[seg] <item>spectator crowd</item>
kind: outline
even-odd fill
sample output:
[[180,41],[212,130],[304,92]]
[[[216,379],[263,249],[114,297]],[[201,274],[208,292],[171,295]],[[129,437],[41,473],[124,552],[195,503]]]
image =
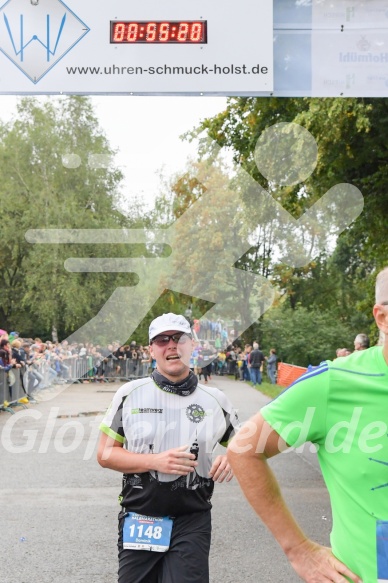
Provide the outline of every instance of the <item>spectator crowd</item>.
[[102,382],[117,378],[123,379],[146,376],[151,365],[151,360],[148,347],[137,345],[135,341],[127,345],[121,346],[119,342],[114,342],[105,347],[98,344],[88,343],[76,343],[43,341],[39,338],[32,339],[20,338],[17,332],[8,333],[0,329],[0,371],[7,375],[8,384],[11,389],[15,381],[14,371],[19,368],[24,391],[31,397],[36,391],[44,389],[54,384],[78,381],[85,382]]
[[[0,373],[6,375],[9,388],[12,396],[12,387],[15,382],[15,370],[19,369],[24,392],[30,396],[42,389],[58,384],[77,381],[82,382],[108,382],[114,379],[128,379],[147,376],[156,366],[150,355],[149,346],[138,345],[136,340],[121,346],[119,342],[113,342],[107,346],[91,343],[76,343],[43,341],[39,338],[21,338],[16,331],[8,333],[0,328]],[[253,385],[262,385],[265,371],[270,382],[275,385],[277,379],[277,365],[278,357],[275,348],[271,348],[268,355],[264,355],[257,342],[242,346],[235,339],[239,334],[240,323],[236,320],[228,326],[220,319],[214,318],[197,320],[191,317],[191,308],[187,308],[185,315],[193,329],[194,347],[191,357],[190,367],[205,385],[213,374],[219,376],[226,375],[233,376],[236,380],[252,382]],[[369,337],[364,334],[358,334],[354,341],[354,350],[363,350],[369,347]],[[336,357],[342,357],[352,353],[348,348],[337,348]]]
[[[6,375],[11,396],[12,387],[15,382],[15,370],[19,369],[23,389],[27,395],[32,396],[36,392],[56,384],[78,381],[83,382],[108,382],[114,379],[127,379],[147,376],[156,366],[150,355],[149,346],[138,345],[136,341],[123,345],[118,342],[113,342],[107,346],[91,343],[77,343],[44,341],[39,338],[22,338],[17,331],[8,333],[0,328],[0,372]],[[194,347],[191,359],[191,368],[205,384],[212,375],[232,375],[236,380],[251,381],[255,384],[261,384],[264,364],[267,363],[267,373],[272,383],[276,382],[276,351],[272,348],[269,357],[264,356],[257,344],[241,346],[232,340],[238,336],[240,323],[236,320],[228,326],[221,319],[211,318],[191,319],[191,309],[187,309],[185,314],[193,329]]]

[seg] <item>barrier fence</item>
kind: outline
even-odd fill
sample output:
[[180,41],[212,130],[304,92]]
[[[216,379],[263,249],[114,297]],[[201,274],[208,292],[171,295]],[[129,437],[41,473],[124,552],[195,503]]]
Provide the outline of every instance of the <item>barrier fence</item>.
[[[7,372],[0,370],[0,411],[7,411],[14,414],[14,407],[21,406],[25,408],[28,402],[38,397],[41,390],[48,389],[58,384],[69,383],[126,381],[148,376],[151,371],[151,364],[140,360],[107,358],[102,361],[89,356],[74,356],[63,360],[51,362],[43,359],[29,366],[20,368],[14,368]],[[284,363],[278,363],[277,384],[284,386],[288,386],[308,370],[308,369]],[[224,374],[215,367],[214,374]],[[225,375],[229,372],[225,365]]]
[[108,358],[101,361],[89,356],[82,357],[77,356],[51,362],[43,359],[29,366],[20,368],[13,368],[8,371],[0,370],[0,411],[6,411],[12,414],[16,405],[26,408],[26,404],[38,396],[40,391],[63,383],[103,382],[126,381],[147,376],[150,372],[150,363],[137,360]]
[[289,364],[281,362],[278,365],[277,384],[284,386],[288,386],[294,382],[308,370],[307,368]]
[[24,388],[22,375],[20,373],[20,369],[11,369],[8,373],[3,370],[0,371],[0,410],[4,410],[14,414],[13,408],[17,405],[27,409],[26,405],[29,401],[28,396]]

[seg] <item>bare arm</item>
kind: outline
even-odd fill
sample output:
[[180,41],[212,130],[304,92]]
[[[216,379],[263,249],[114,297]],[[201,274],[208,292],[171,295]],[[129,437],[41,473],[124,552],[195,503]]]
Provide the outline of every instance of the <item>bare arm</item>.
[[271,532],[285,553],[292,566],[301,578],[308,583],[346,583],[345,575],[357,583],[361,583],[359,577],[348,569],[345,565],[335,558],[330,549],[317,544],[307,538],[293,517],[282,496],[277,480],[268,465],[267,460],[287,448],[288,446],[263,418],[259,412],[238,432],[231,442],[228,448],[228,459],[246,497],[251,505]]
[[168,474],[187,475],[195,470],[193,469],[198,465],[193,454],[187,452],[187,445],[156,454],[141,454],[130,452],[123,447],[123,444],[115,440],[104,433],[101,434],[97,455],[97,462],[103,467],[115,470],[124,473],[143,473],[152,470]]

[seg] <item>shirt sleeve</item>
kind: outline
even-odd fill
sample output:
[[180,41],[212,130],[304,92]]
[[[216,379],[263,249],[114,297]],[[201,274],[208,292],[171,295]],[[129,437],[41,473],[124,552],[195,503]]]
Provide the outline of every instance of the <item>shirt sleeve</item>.
[[325,362],[302,376],[270,403],[260,410],[263,417],[288,445],[297,447],[307,441],[320,444],[324,442],[326,432],[327,400],[330,382],[330,374],[328,364]]
[[125,442],[125,437],[122,418],[123,405],[128,395],[125,385],[119,389],[115,395],[99,427],[100,431],[117,441],[124,444]]
[[230,401],[226,397],[223,393],[221,393],[220,404],[221,405],[225,421],[226,429],[222,437],[217,441],[222,445],[226,446],[228,442],[236,431],[237,431],[240,425],[236,409],[235,409]]

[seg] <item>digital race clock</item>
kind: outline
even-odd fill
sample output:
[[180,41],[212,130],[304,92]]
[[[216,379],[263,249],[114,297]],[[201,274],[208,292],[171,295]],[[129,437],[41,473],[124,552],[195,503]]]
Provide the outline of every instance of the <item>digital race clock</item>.
[[202,44],[207,43],[207,21],[189,21],[110,21],[110,43],[116,44],[127,43],[161,43]]

